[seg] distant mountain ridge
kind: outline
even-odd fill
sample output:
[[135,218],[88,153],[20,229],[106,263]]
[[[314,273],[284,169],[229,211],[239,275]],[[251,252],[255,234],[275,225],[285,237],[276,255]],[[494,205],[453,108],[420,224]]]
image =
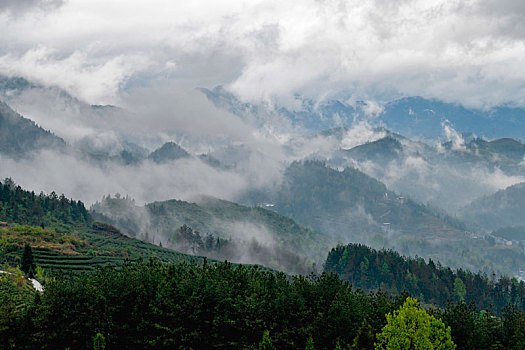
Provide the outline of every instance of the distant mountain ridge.
[[167,142],[151,153],[149,154],[148,159],[149,159],[159,164],[165,163],[179,159],[189,157],[190,155],[189,153],[177,144],[173,142]]
[[[484,235],[476,235],[468,231],[468,227],[460,220],[448,215],[441,210],[420,204],[409,198],[391,191],[381,182],[354,168],[334,169],[319,161],[294,162],[285,170],[283,186],[272,193],[267,193],[267,203],[271,204],[269,208],[325,235],[335,241],[350,242],[365,244],[375,248],[394,248],[403,254],[435,259],[452,266],[486,271],[497,270],[518,271],[520,264],[525,263],[525,256],[522,249],[514,246],[503,249],[491,246],[491,242],[485,239]],[[261,195],[253,194],[251,198],[260,201]],[[506,260],[504,266],[500,264],[504,255]]]
[[238,115],[244,116],[248,114],[264,119],[273,114],[277,114],[289,120],[291,124],[302,128],[312,134],[329,129],[341,127],[351,127],[356,120],[367,119],[371,116],[374,122],[391,130],[409,137],[427,139],[444,138],[443,127],[445,122],[460,132],[470,132],[478,136],[490,139],[507,137],[525,140],[525,109],[508,106],[497,106],[487,110],[468,108],[455,103],[449,103],[434,99],[429,99],[417,96],[403,98],[391,101],[385,104],[381,108],[364,101],[357,101],[353,105],[337,99],[317,101],[299,96],[294,97],[297,106],[294,110],[281,106],[274,106],[270,108],[264,104],[244,103],[224,88],[220,86],[213,89],[200,89],[215,105]]
[[525,182],[508,187],[508,188],[498,191],[492,195],[479,198],[474,201],[460,210],[459,214],[464,220],[472,222],[488,230],[495,230],[506,227],[515,226],[525,226]]

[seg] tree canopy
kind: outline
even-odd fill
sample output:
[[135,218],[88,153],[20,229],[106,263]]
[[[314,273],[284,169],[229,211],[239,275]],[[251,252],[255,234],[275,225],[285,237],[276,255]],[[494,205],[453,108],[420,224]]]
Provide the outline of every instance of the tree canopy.
[[419,302],[415,299],[408,297],[403,305],[400,309],[386,315],[387,323],[382,330],[377,336],[378,341],[375,347],[376,350],[454,350],[456,347],[451,338],[451,331],[450,327],[446,327],[442,321],[430,315],[419,307]]

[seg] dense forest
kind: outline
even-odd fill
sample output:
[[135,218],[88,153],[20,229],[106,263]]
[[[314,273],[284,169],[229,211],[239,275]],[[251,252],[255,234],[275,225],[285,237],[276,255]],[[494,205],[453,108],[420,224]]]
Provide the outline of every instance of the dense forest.
[[57,228],[64,225],[77,225],[84,226],[91,222],[91,217],[87,210],[82,202],[68,199],[63,195],[59,196],[53,192],[47,196],[43,193],[37,194],[23,189],[8,178],[4,182],[0,182],[0,221],[37,226],[44,228],[50,226]]
[[[103,341],[107,349],[164,349],[179,348],[256,349],[266,333],[266,342],[271,342],[276,349],[303,349],[308,346],[317,349],[349,348],[354,349],[381,349],[380,343],[400,330],[405,322],[411,322],[430,332],[437,327],[443,335],[442,349],[453,349],[452,340],[459,349],[522,349],[525,332],[525,314],[508,307],[499,318],[488,311],[478,311],[473,304],[468,305],[463,301],[447,303],[444,308],[421,310],[417,303],[403,294],[396,297],[382,292],[367,293],[353,288],[334,274],[328,274],[292,277],[254,267],[237,266],[227,263],[198,265],[189,263],[163,264],[156,260],[125,265],[121,268],[105,267],[90,273],[56,275],[45,285],[45,291],[22,304],[14,292],[0,294],[0,337],[3,348],[32,349],[92,349],[94,340]],[[418,336],[425,337],[425,331]],[[448,331],[452,337],[447,340]]]
[[502,277],[496,280],[495,276],[489,276],[460,269],[454,271],[448,267],[443,267],[439,262],[434,263],[430,258],[428,262],[421,258],[407,258],[392,250],[376,250],[360,244],[351,244],[344,246],[340,245],[330,251],[325,264],[325,271],[338,273],[343,280],[349,281],[353,286],[367,290],[374,290],[381,289],[395,294],[406,291],[423,302],[434,305],[445,306],[448,300],[457,301],[464,301],[468,304],[472,302],[479,308],[491,310],[497,314],[501,314],[505,308],[511,305],[517,310],[525,311],[525,282],[519,282],[514,278]]

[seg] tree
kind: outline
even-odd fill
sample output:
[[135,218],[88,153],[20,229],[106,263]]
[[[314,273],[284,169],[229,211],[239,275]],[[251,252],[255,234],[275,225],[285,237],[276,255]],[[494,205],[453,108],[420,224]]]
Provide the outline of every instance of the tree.
[[104,350],[106,346],[106,343],[105,338],[102,333],[97,333],[95,337],[93,339],[93,349],[96,350]]
[[35,268],[31,246],[28,244],[26,244],[23,252],[21,264],[21,270],[28,276],[32,278],[34,276]]
[[456,346],[451,339],[451,332],[450,327],[446,327],[442,321],[430,315],[419,307],[419,302],[415,299],[408,297],[400,309],[386,315],[387,323],[383,328],[381,333],[377,334],[377,342],[375,346],[375,350],[454,350]]
[[456,277],[454,281],[454,290],[455,292],[458,296],[460,300],[460,301],[464,301],[464,299],[466,295],[467,292],[466,287],[463,281],[458,277]]
[[353,350],[358,350],[373,349],[374,345],[375,335],[372,327],[366,318],[358,330],[357,334],[353,341],[351,348]]
[[268,330],[265,330],[263,333],[263,337],[261,342],[259,344],[259,350],[275,350],[275,347],[273,346],[271,338]]
[[315,349],[313,339],[311,335],[310,335],[306,343],[306,345],[305,350],[313,350]]

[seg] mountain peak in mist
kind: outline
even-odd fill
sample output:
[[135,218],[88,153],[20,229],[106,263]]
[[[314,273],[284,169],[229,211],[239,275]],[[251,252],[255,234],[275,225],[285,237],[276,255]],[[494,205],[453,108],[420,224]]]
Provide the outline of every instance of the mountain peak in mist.
[[177,160],[177,159],[189,157],[189,153],[177,144],[173,142],[167,142],[159,148],[152,152],[148,157],[148,158],[156,163],[161,164],[166,163]]

